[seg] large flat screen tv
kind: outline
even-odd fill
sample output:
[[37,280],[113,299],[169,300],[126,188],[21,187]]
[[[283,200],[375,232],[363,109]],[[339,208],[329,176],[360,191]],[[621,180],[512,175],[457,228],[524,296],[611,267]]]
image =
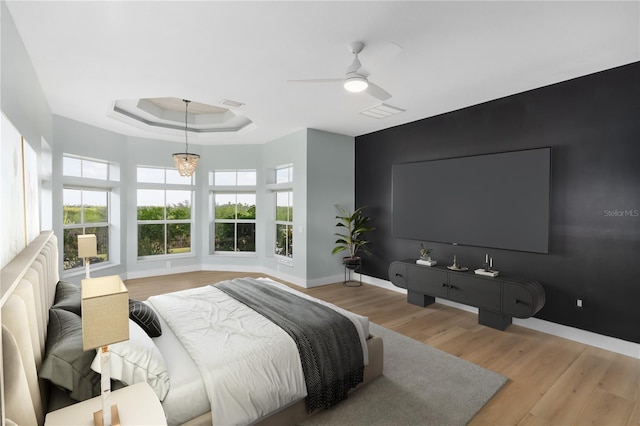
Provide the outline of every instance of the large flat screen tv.
[[551,165],[551,147],[519,151],[392,165],[392,233],[394,238],[401,238],[540,253],[549,253],[549,220]]

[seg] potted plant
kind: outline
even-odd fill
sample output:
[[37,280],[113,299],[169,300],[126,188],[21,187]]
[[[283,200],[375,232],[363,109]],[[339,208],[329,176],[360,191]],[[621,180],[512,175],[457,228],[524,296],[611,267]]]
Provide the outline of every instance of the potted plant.
[[420,258],[427,261],[431,260],[431,257],[430,257],[433,252],[433,249],[430,248],[428,249],[425,248],[423,243],[421,243],[420,246]]
[[431,266],[435,266],[438,262],[430,257],[434,254],[434,250],[431,248],[425,248],[424,244],[420,242],[420,258],[415,262],[421,265]]
[[340,211],[340,215],[335,216],[339,221],[336,226],[344,229],[334,234],[339,237],[335,242],[336,246],[332,249],[332,254],[347,251],[348,255],[343,258],[343,263],[348,269],[353,270],[360,266],[362,258],[357,255],[362,252],[369,256],[371,255],[368,247],[369,241],[364,238],[365,234],[376,229],[367,225],[370,220],[370,218],[362,213],[366,206],[360,207],[351,212],[338,205],[337,207]]

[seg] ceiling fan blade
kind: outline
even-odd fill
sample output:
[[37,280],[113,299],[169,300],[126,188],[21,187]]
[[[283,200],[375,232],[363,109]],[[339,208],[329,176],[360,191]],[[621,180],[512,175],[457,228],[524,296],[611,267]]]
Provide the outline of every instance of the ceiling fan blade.
[[367,93],[376,98],[382,101],[385,101],[392,97],[389,93],[377,85],[369,81],[369,84],[366,90]]
[[344,78],[334,78],[330,79],[314,79],[294,80],[287,80],[287,82],[292,83],[327,83],[340,82],[344,80]]

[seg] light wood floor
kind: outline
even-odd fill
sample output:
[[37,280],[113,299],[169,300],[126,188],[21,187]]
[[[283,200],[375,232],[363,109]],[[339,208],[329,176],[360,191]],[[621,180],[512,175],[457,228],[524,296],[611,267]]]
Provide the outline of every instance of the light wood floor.
[[[368,316],[371,321],[508,377],[509,381],[475,417],[469,425],[640,425],[640,360],[514,325],[503,332],[479,325],[475,314],[438,304],[423,308],[408,304],[403,294],[365,284],[361,287],[347,287],[339,283],[310,289],[294,288],[362,315]],[[125,281],[131,297],[143,300],[149,296],[244,276],[258,277],[265,274],[214,272],[205,271],[131,280]]]

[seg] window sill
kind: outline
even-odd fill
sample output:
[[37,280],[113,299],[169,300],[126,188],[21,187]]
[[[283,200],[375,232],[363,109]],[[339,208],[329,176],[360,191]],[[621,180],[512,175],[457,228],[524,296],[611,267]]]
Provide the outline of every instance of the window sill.
[[292,190],[293,190],[293,182],[286,182],[282,183],[270,183],[266,185],[266,188],[271,191]]
[[286,266],[293,267],[294,265],[294,263],[292,259],[290,258],[277,255],[275,255],[274,258],[278,264],[284,265]]
[[138,257],[136,262],[143,262],[143,263],[159,261],[170,261],[176,259],[196,258],[196,255],[192,252],[187,253],[167,254],[160,255],[146,256]]
[[[68,270],[62,272],[60,277],[65,279],[80,276],[86,276],[86,270],[84,266],[80,268],[75,268]],[[95,265],[90,263],[90,273],[98,272],[107,269],[119,266],[121,265],[109,262],[102,262]]]
[[229,252],[219,251],[211,254],[210,255],[210,256],[215,257],[227,257],[248,258],[256,258],[258,253],[254,252]]

